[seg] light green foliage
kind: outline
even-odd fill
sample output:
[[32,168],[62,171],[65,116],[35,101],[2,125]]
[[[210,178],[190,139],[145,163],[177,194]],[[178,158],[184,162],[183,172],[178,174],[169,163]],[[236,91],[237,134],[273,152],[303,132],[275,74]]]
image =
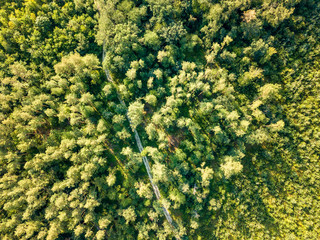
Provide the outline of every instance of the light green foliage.
[[153,177],[154,181],[157,182],[161,182],[159,181],[166,182],[168,181],[168,173],[167,169],[165,165],[159,162],[156,162],[152,167],[152,171],[154,176]]
[[267,101],[278,100],[280,97],[279,91],[280,87],[280,85],[276,84],[267,84],[263,86],[259,89],[261,100],[263,101]]
[[136,214],[133,208],[134,207],[129,207],[128,209],[124,209],[121,213],[121,215],[125,218],[126,222],[126,224],[131,223],[129,222],[134,222],[136,218]]
[[131,69],[129,70],[128,70],[126,74],[129,79],[134,80],[136,77],[136,69]]
[[138,101],[137,101],[133,103],[128,107],[128,117],[129,117],[131,121],[131,125],[133,129],[137,129],[135,128],[142,122],[143,118],[144,104]]
[[208,187],[210,183],[210,180],[212,180],[213,176],[214,173],[212,169],[208,167],[207,167],[203,169],[200,169],[202,181],[202,186],[204,187]]
[[150,188],[150,184],[145,184],[142,182],[138,182],[140,183],[135,183],[135,186],[137,190],[137,194],[141,197],[144,197],[150,199],[153,197],[153,193],[151,189]]
[[186,201],[186,199],[183,193],[179,192],[176,190],[172,192],[170,192],[169,197],[169,199],[173,201],[174,202],[173,207],[175,209],[180,208],[182,203],[183,205]]
[[231,176],[240,172],[243,168],[242,164],[240,162],[236,161],[230,156],[229,156],[225,158],[224,162],[221,166],[221,170],[223,171],[224,175],[226,178],[230,178]]
[[262,70],[251,66],[248,72],[245,72],[242,77],[238,80],[240,85],[243,86],[250,84],[252,84],[252,82],[258,79],[263,78],[263,72]]
[[157,100],[156,96],[152,95],[147,95],[145,99],[147,103],[148,103],[153,106],[156,106],[157,102]]
[[160,47],[161,42],[158,36],[155,32],[147,31],[145,35],[144,36],[144,43],[151,48],[156,50],[157,49],[161,48]]
[[286,19],[288,19],[293,12],[294,10],[294,8],[287,8],[281,3],[274,3],[271,1],[266,1],[263,6],[266,10],[262,13],[262,15],[267,21],[271,26],[275,27],[279,25],[280,23]]

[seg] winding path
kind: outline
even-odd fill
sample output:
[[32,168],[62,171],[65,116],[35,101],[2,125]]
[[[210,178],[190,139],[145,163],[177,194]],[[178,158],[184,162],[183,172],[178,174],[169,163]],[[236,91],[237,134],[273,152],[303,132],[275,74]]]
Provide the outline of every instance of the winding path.
[[[153,181],[153,179],[151,171],[149,162],[146,156],[142,157],[147,173],[148,173],[149,180],[152,186],[154,192],[158,201],[161,199],[161,195],[158,187]],[[133,129],[136,142],[137,145],[140,152],[141,153],[144,149],[138,133],[136,129]],[[165,216],[167,220],[173,228],[173,221],[169,212],[167,208],[163,206],[162,207]],[[127,107],[125,103],[122,99],[121,96],[117,90],[117,96],[120,102],[126,109],[126,116],[131,126],[131,120],[128,115],[127,113],[128,113]],[[106,77],[107,77],[108,81],[112,83],[114,85],[115,89],[117,89],[116,85],[113,80],[109,73],[108,69],[104,69]],[[104,53],[105,45],[103,45],[103,56],[102,60],[104,60],[105,55]]]

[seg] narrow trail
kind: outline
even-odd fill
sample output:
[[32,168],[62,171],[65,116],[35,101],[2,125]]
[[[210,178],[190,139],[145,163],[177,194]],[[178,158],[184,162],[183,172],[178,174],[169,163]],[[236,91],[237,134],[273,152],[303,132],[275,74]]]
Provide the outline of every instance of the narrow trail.
[[[158,187],[153,181],[153,179],[148,159],[145,155],[144,157],[142,157],[145,168],[148,174],[148,177],[151,184],[154,192],[156,196],[157,200],[161,200],[161,195]],[[128,115],[127,113],[128,113],[127,107],[125,103],[122,99],[121,96],[118,91],[116,85],[113,80],[109,73],[108,69],[104,69],[105,74],[109,82],[112,83],[116,90],[118,100],[126,109],[126,115],[131,127],[131,120]],[[140,137],[136,129],[133,129],[135,139],[140,153],[144,150]],[[163,211],[166,218],[170,225],[175,229],[175,226],[173,225],[173,221],[169,212],[167,208],[163,206],[162,207]],[[104,61],[105,53],[104,54],[105,45],[103,45],[103,53],[102,62]]]

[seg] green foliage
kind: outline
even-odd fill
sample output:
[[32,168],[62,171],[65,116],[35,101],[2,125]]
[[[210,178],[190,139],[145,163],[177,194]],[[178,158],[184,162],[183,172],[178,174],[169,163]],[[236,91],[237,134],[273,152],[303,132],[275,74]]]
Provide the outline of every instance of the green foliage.
[[[272,1],[223,0],[219,1],[127,0],[93,0],[44,1],[23,0],[19,1],[1,1],[0,20],[0,239],[297,239],[319,239],[319,201],[320,91],[319,66],[320,2],[310,0]],[[157,201],[141,157],[148,156],[153,182],[161,193],[161,201]],[[132,129],[138,131],[145,149],[139,154]],[[162,206],[167,208],[173,220],[173,227],[166,221]],[[110,73],[113,82],[108,81],[105,70]],[[127,108],[118,100],[123,99]]]
[[142,123],[143,118],[144,104],[138,101],[137,101],[133,103],[128,107],[128,116],[130,119],[132,128],[135,129],[136,129],[137,126]]

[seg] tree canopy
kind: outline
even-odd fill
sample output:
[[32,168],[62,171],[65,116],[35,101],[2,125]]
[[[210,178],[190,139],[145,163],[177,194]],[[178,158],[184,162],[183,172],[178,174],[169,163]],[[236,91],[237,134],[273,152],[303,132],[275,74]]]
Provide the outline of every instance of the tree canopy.
[[[201,0],[65,0],[20,0],[16,1],[0,1],[0,232],[1,239],[198,239],[320,239],[320,227],[320,158],[320,70],[320,2],[315,0],[295,0],[287,1],[221,0],[217,1]],[[143,151],[137,145],[137,133],[140,137]],[[172,218],[172,223],[167,220],[165,208]],[[150,169],[144,164],[147,157]],[[155,195],[158,190],[162,198]]]

